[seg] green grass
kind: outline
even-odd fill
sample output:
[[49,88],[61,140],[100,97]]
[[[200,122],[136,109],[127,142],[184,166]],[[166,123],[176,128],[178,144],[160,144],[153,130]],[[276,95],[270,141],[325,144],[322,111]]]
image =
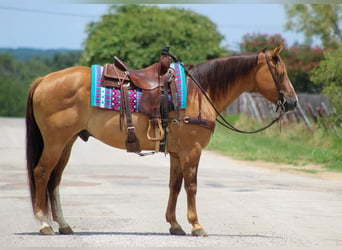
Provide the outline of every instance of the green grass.
[[[308,130],[303,124],[298,124],[282,125],[280,131],[279,125],[275,125],[263,132],[255,134],[241,134],[230,131],[218,124],[210,142],[206,149],[218,152],[232,157],[237,159],[246,160],[258,160],[295,165],[300,166],[310,164],[317,164],[321,165],[327,169],[333,171],[342,172],[342,140],[335,135],[332,131],[327,131],[317,128],[312,131]],[[244,116],[238,117],[234,116],[227,119],[233,122],[239,128],[250,130],[261,126]]]

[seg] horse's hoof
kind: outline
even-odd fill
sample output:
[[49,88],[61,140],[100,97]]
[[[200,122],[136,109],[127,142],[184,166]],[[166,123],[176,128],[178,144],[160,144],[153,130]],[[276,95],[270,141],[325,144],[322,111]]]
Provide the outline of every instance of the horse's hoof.
[[179,226],[177,227],[171,227],[169,230],[171,235],[186,235],[185,231]]
[[69,227],[71,226],[66,226],[68,227],[60,228],[59,229],[59,233],[62,234],[66,235],[70,235],[74,234],[73,230]]
[[55,233],[51,226],[47,226],[49,227],[44,227],[40,229],[40,234],[43,235],[54,235]]
[[193,236],[198,236],[205,237],[209,235],[202,229],[195,229],[197,230],[193,230],[192,233]]

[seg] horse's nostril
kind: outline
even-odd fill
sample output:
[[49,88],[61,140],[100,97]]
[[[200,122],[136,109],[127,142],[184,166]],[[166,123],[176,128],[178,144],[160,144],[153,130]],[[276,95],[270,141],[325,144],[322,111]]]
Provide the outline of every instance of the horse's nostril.
[[285,99],[285,102],[283,104],[283,111],[290,111],[294,110],[297,106],[297,100],[291,101],[293,100],[289,101]]

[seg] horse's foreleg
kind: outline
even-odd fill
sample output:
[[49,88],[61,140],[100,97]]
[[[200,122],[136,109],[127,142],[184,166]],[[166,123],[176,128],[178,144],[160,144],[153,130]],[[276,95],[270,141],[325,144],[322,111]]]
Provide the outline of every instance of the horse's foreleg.
[[185,233],[177,221],[176,216],[176,209],[177,199],[182,185],[183,175],[182,170],[178,156],[171,154],[170,155],[170,169],[169,192],[169,197],[167,209],[166,214],[166,219],[171,225],[170,230],[169,230],[171,234],[176,235],[185,235]]
[[62,234],[73,234],[73,231],[64,218],[60,199],[59,190],[59,184],[60,184],[63,171],[69,159],[71,151],[72,146],[77,137],[75,137],[68,143],[64,150],[56,167],[51,175],[50,180],[48,184],[48,189],[50,197],[51,207],[53,219],[59,224],[59,232]]
[[188,220],[193,226],[192,231],[192,235],[197,236],[207,236],[207,234],[199,223],[197,214],[196,205],[197,181],[197,176],[198,166],[200,158],[201,152],[201,147],[197,144],[190,152],[190,153],[184,156],[183,168],[184,184],[185,189],[187,194],[188,212],[187,214]]

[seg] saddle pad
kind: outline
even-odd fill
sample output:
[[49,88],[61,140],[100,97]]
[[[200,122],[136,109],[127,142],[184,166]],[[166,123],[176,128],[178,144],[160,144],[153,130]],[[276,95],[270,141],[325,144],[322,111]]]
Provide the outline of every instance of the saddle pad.
[[[92,106],[106,109],[119,111],[121,106],[121,93],[120,89],[105,87],[101,86],[103,67],[100,65],[92,65],[91,68],[92,76],[91,89],[91,93],[90,97]],[[186,81],[185,74],[183,66],[178,63],[171,64],[171,66],[175,71],[175,78],[177,89],[177,97],[179,104],[179,109],[185,109],[186,107],[187,94]],[[128,91],[130,104],[130,112],[139,112],[139,107],[141,100],[142,90],[137,88]],[[172,99],[171,95],[169,95],[169,101],[173,100]]]
[[184,67],[182,63],[171,63],[170,66],[172,68],[175,70],[175,80],[177,88],[177,97],[179,104],[179,109],[186,109],[187,103],[187,94],[186,75],[184,69]]

